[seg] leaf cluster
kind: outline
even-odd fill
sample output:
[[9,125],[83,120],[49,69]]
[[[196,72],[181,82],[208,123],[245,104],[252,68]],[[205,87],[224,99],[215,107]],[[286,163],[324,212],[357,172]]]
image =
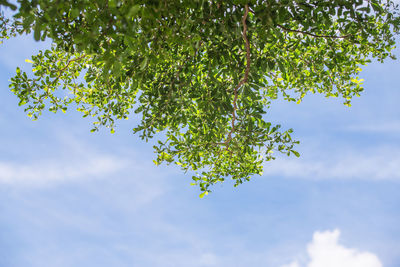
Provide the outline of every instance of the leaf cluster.
[[291,138],[292,130],[281,131],[279,126],[266,122],[266,112],[270,103],[280,95],[288,101],[300,102],[309,93],[320,93],[328,97],[342,97],[348,106],[353,96],[359,96],[362,91],[362,80],[358,76],[362,67],[374,58],[380,61],[393,56],[391,52],[395,45],[395,36],[400,30],[399,8],[391,1],[334,0],[330,1],[300,0],[254,0],[250,1],[160,0],[135,1],[131,0],[19,0],[18,10],[14,17],[21,33],[33,33],[36,40],[52,39],[53,47],[32,57],[33,77],[18,69],[11,81],[11,87],[30,116],[37,118],[46,107],[51,111],[65,110],[72,103],[83,115],[97,117],[94,130],[103,125],[114,131],[115,121],[137,113],[142,118],[133,130],[145,141],[157,135],[158,143],[154,148],[157,155],[156,164],[164,162],[177,164],[185,171],[197,171],[192,180],[205,193],[210,192],[210,186],[229,177],[238,185],[255,174],[261,174],[265,162],[274,159],[273,151],[300,156],[293,148],[298,142]]

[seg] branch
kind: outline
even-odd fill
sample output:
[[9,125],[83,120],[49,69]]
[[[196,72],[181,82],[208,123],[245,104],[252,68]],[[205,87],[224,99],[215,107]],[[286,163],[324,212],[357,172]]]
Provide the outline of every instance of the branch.
[[82,59],[88,55],[84,55],[80,56],[80,57],[69,60],[68,61],[64,68],[63,68],[57,71],[60,72],[57,77],[53,80],[52,84],[55,84],[59,79],[63,73],[69,66],[72,62],[81,60]]
[[234,89],[234,97],[233,104],[232,119],[231,123],[232,127],[230,132],[229,132],[226,140],[223,144],[227,147],[232,138],[232,135],[235,130],[236,113],[237,107],[238,92],[239,88],[245,84],[247,82],[250,70],[250,65],[251,61],[250,56],[250,45],[249,41],[247,37],[247,26],[246,21],[249,11],[249,7],[247,3],[245,6],[245,12],[242,19],[243,29],[242,33],[246,48],[246,66],[245,73],[243,78]]
[[[66,65],[61,69],[56,72],[60,72],[59,73],[56,78],[52,81],[51,85],[55,85],[58,81],[63,73],[69,66],[72,62],[81,60],[82,59],[88,55],[82,55],[82,56],[69,60],[68,61]],[[48,88],[45,89],[46,94],[54,103],[54,104],[58,103],[58,100],[50,93]]]
[[67,69],[70,64],[75,61],[78,61],[87,56],[88,55],[83,55],[77,58],[74,58],[68,61],[65,67],[60,70],[62,72]]
[[352,34],[345,35],[343,36],[325,35],[319,35],[304,31],[299,30],[295,30],[287,28],[279,24],[277,24],[278,27],[286,31],[291,32],[295,32],[311,36],[319,38],[327,38],[338,39],[342,39],[347,38],[352,36]]

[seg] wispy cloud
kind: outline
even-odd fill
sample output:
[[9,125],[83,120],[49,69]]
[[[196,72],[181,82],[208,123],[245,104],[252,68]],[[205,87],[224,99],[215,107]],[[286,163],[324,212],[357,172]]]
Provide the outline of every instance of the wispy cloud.
[[301,266],[297,263],[299,262],[292,262],[292,263],[282,266],[283,267],[299,267]]
[[344,247],[343,245],[339,244],[340,231],[337,229],[333,231],[317,232],[314,233],[312,242],[307,247],[307,253],[309,257],[309,262],[302,265],[297,261],[281,267],[298,267],[302,266],[313,267],[382,267],[382,264],[377,256],[370,252],[361,252],[356,249]]
[[26,162],[20,162],[0,161],[0,183],[16,185],[45,185],[51,183],[88,178],[100,177],[114,173],[124,168],[125,164],[124,161],[116,157],[105,155],[92,155],[89,157],[76,158],[73,160],[62,160],[46,159],[38,161]]
[[317,155],[307,158],[280,158],[267,164],[264,169],[264,175],[276,175],[295,178],[320,179],[347,179],[351,178],[355,179],[390,180],[396,180],[400,179],[400,154],[399,149],[389,148],[378,148],[361,151],[343,152],[347,149],[343,148],[343,150],[331,151],[327,151],[325,155]]
[[371,122],[360,124],[353,125],[346,127],[346,130],[356,132],[364,132],[368,133],[369,132],[373,133],[394,134],[400,134],[400,121],[388,121],[384,122]]

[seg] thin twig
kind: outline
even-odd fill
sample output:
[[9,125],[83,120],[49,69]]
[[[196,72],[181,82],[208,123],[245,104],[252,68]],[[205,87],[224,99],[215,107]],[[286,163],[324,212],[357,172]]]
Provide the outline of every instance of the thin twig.
[[57,77],[53,80],[52,84],[54,84],[58,81],[62,74],[69,66],[72,62],[81,60],[83,58],[87,56],[88,55],[84,55],[80,56],[80,57],[69,60],[65,66],[65,67],[57,71],[59,72],[59,73]]

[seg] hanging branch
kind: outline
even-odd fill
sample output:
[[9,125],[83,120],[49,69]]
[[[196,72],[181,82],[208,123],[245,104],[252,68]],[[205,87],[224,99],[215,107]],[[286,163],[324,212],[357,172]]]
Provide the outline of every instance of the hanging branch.
[[251,59],[250,58],[250,45],[249,41],[247,37],[247,26],[246,22],[249,11],[249,7],[247,3],[245,6],[245,12],[242,19],[243,28],[242,35],[245,42],[246,50],[246,66],[245,73],[243,78],[234,89],[234,97],[233,104],[232,119],[231,123],[232,127],[228,135],[226,141],[223,143],[227,148],[232,138],[232,135],[235,131],[235,127],[236,115],[237,107],[238,91],[242,85],[243,86],[248,80],[248,75],[249,77]]

